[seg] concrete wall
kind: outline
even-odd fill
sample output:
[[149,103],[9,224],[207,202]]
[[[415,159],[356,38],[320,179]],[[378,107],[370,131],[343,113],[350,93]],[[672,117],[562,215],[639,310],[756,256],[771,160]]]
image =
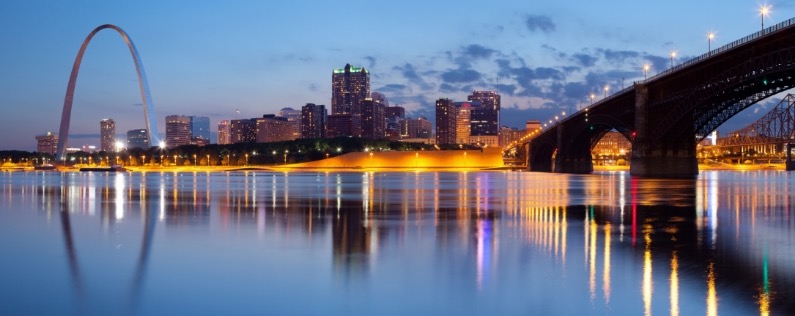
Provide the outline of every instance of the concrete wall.
[[427,168],[457,169],[461,168],[474,169],[481,169],[503,167],[503,160],[500,148],[486,148],[482,150],[462,150],[442,151],[438,150],[426,151],[400,151],[378,152],[360,152],[350,153],[339,156],[317,161],[288,165],[284,168],[361,168],[365,169],[390,168],[420,169]]

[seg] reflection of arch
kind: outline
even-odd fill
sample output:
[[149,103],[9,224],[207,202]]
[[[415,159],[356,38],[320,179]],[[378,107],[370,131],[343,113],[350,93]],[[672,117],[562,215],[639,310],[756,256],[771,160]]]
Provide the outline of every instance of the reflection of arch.
[[125,41],[132,55],[136,70],[143,106],[148,139],[150,146],[157,146],[159,142],[159,138],[157,128],[157,122],[154,118],[154,112],[147,80],[140,57],[134,44],[125,31],[115,25],[109,24],[105,24],[96,28],[87,36],[82,45],[74,62],[67,88],[61,119],[56,159],[60,161],[65,159],[65,153],[69,130],[74,91],[76,85],[77,77],[84,53],[89,43],[96,33],[104,29],[109,28],[118,32]]
[[[139,298],[149,256],[152,246],[157,219],[153,209],[148,207],[144,204],[141,209],[144,217],[144,226],[141,244],[131,284],[129,300],[131,306],[135,306],[137,299]],[[75,245],[70,217],[71,212],[64,187],[60,190],[61,208],[59,213],[61,222],[63,237],[67,253],[69,267],[77,295],[82,296],[85,291]],[[161,207],[163,207],[162,194],[161,189]]]

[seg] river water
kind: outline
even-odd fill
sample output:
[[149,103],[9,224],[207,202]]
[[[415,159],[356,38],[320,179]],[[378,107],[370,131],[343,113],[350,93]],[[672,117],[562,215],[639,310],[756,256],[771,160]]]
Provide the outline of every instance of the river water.
[[591,315],[795,315],[795,216],[792,206],[795,174],[779,171],[730,172],[709,170],[694,180],[656,180],[632,178],[624,172],[571,175],[519,172],[334,172],[110,173],[1,172],[0,179],[0,315]]

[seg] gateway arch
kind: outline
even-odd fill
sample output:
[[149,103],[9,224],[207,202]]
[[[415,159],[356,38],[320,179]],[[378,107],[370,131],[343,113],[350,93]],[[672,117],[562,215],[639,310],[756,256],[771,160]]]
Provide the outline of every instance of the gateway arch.
[[160,141],[157,126],[157,122],[154,116],[153,104],[150,93],[148,84],[141,59],[134,44],[126,32],[117,26],[110,24],[104,24],[94,29],[84,40],[75,60],[70,76],[65,97],[60,126],[56,157],[56,161],[63,161],[66,157],[66,146],[68,139],[72,106],[75,87],[79,70],[85,50],[93,37],[100,31],[104,29],[112,29],[118,32],[122,37],[126,43],[132,55],[137,75],[142,100],[148,139],[150,146],[157,146]]

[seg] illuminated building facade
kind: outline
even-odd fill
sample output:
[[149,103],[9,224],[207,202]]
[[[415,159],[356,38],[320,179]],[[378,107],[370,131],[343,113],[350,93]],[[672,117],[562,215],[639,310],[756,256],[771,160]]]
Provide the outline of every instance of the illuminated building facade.
[[385,111],[386,106],[381,101],[386,99],[377,100],[370,98],[363,100],[362,107],[361,123],[362,127],[362,137],[368,139],[385,139],[386,120]]
[[180,146],[189,144],[191,136],[191,117],[180,115],[170,115],[165,117],[166,125],[166,146],[169,148],[174,148]]
[[385,109],[386,124],[385,131],[385,136],[387,140],[394,141],[399,141],[401,138],[401,132],[400,125],[401,127],[401,122],[405,117],[405,108],[398,106],[387,106]]
[[509,146],[512,142],[517,141],[526,134],[525,130],[519,130],[516,128],[512,128],[504,126],[500,129],[499,140],[499,144],[504,148]]
[[622,157],[631,152],[631,142],[619,132],[615,131],[610,131],[603,136],[594,147],[592,151],[592,155],[597,158],[601,156],[610,157]]
[[542,126],[541,122],[538,120],[528,120],[527,122],[526,120],[525,130],[525,134],[529,134],[535,131],[541,130]]
[[115,151],[115,121],[112,119],[102,119],[100,122],[100,151],[111,152]]
[[37,152],[41,153],[45,153],[54,155],[57,151],[58,140],[58,136],[50,132],[45,133],[47,134],[35,136],[35,138],[37,141]]
[[436,118],[436,144],[443,145],[452,144],[456,144],[456,129],[457,125],[456,118],[457,111],[454,102],[446,98],[436,100],[435,114]]
[[282,117],[271,114],[268,114],[256,119],[256,142],[260,142],[264,143],[271,142],[288,141],[293,139],[291,124],[287,118]]
[[301,114],[301,138],[326,138],[326,133],[327,111],[324,105],[317,105],[312,103],[308,103],[302,107]]
[[[355,67],[347,64],[343,69],[335,69],[332,74],[332,116],[339,115],[350,115],[350,119],[341,117],[335,118],[335,122],[341,122],[347,119],[351,122],[351,128],[345,129],[336,129],[336,131],[348,130],[351,134],[337,136],[348,136],[361,137],[361,109],[363,101],[370,96],[370,80],[369,73],[365,68]],[[329,125],[331,125],[332,118],[329,116]]]
[[229,120],[223,120],[218,123],[218,136],[217,143],[220,144],[231,144],[231,129],[230,131],[231,124]]
[[[457,112],[456,117],[456,144],[470,144],[471,126],[471,113],[473,106],[473,102],[457,102],[456,105]],[[474,103],[475,106],[479,106],[479,103],[475,102]]]
[[480,102],[480,106],[472,109],[471,116],[471,136],[484,136],[479,138],[481,141],[470,141],[473,143],[483,143],[482,140],[489,139],[483,137],[490,136],[498,137],[499,133],[500,119],[500,95],[493,91],[473,91],[472,95],[467,96],[469,101],[476,101]]
[[230,137],[231,143],[251,143],[256,142],[256,120],[248,119],[237,119],[235,120],[231,120],[230,127]]
[[301,134],[302,128],[301,129],[302,119],[302,113],[300,110],[296,110],[290,107],[287,107],[280,110],[278,116],[286,118],[289,123],[290,133],[290,139],[288,140],[293,140],[301,138]]
[[149,137],[146,129],[136,129],[127,131],[127,149],[137,148],[144,149],[149,149],[150,145],[148,141]]

